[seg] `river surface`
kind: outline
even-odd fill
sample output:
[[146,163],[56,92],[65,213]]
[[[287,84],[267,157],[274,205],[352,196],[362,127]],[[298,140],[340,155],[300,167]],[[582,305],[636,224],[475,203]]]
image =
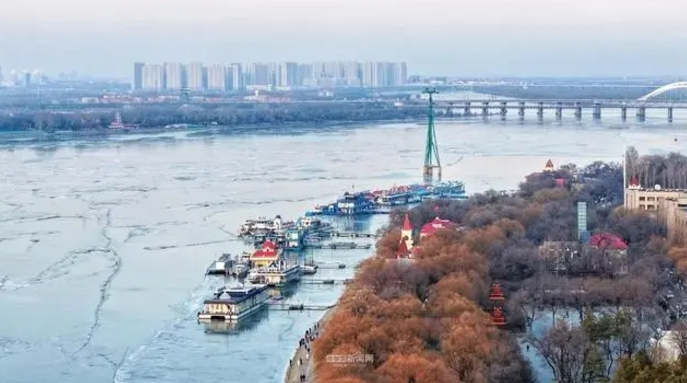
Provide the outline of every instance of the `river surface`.
[[[327,202],[351,188],[375,188],[419,181],[425,133],[422,124],[390,124],[350,127],[322,133],[286,134],[199,135],[182,132],[151,136],[121,136],[99,141],[53,144],[0,146],[0,316],[0,380],[4,383],[54,382],[279,382],[302,332],[323,314],[319,311],[296,313],[269,309],[237,334],[210,333],[194,318],[204,299],[223,282],[203,275],[210,262],[223,252],[237,252],[248,249],[235,235],[238,225],[248,217],[281,215],[291,219],[318,203]],[[508,121],[438,122],[437,131],[445,178],[465,180],[469,194],[490,189],[515,189],[525,174],[541,170],[549,157],[556,165],[573,162],[583,165],[596,160],[620,161],[624,144],[637,146],[641,153],[681,149],[686,120],[676,113],[676,121],[668,126],[660,112],[645,125],[619,126],[620,118],[607,113],[601,123],[585,120],[580,124],[567,115],[564,122]],[[312,254],[318,262],[348,265],[345,270],[325,269],[318,278],[346,278],[352,276],[354,266],[371,252],[366,250],[338,251],[325,250]],[[343,287],[302,284],[286,301],[315,304],[334,304]],[[373,230],[386,222],[383,216],[370,221],[343,222],[360,230]]]

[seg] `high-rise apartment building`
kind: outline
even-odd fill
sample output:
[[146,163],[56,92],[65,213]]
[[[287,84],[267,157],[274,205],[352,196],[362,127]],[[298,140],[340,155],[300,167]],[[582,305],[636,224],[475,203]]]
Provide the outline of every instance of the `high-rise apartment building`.
[[326,77],[325,68],[325,63],[321,62],[314,62],[312,65],[312,78],[315,82],[314,85],[317,85],[317,82],[322,78]]
[[207,68],[207,89],[211,90],[222,91],[227,91],[230,85],[227,67],[223,65],[215,64]]
[[150,91],[159,91],[164,89],[164,70],[163,66],[155,64],[144,64],[142,72],[142,89]]
[[143,85],[143,68],[145,64],[141,62],[136,62],[138,63],[134,63],[133,86],[133,90],[138,90],[142,89]]
[[271,85],[270,67],[268,64],[260,63],[254,63],[250,64],[249,71],[250,71],[251,83],[250,85],[255,86],[267,86]]
[[171,90],[180,90],[183,86],[183,66],[178,63],[164,63],[165,84],[164,89]]
[[385,75],[385,82],[384,87],[392,87],[399,86],[400,82],[399,76],[400,72],[398,63],[385,63],[386,72]]
[[371,62],[366,62],[361,65],[361,74],[362,86],[367,87],[374,87],[374,69],[375,63]]
[[186,68],[187,84],[188,89],[195,91],[200,91],[205,89],[204,85],[203,76],[204,68],[202,63],[196,63],[189,63]]
[[294,62],[279,63],[279,87],[293,87],[299,85],[299,81],[298,77],[299,75],[298,68],[298,64]]
[[398,77],[400,81],[399,85],[401,86],[406,84],[408,81],[407,63],[405,62],[400,62],[398,70],[399,70]]
[[361,78],[360,64],[356,62],[347,62],[344,66],[344,75],[345,85],[353,87],[358,87],[362,85]]
[[342,63],[338,62],[328,62],[324,63],[324,69],[325,77],[332,79],[339,79],[343,78],[343,67]]
[[240,91],[245,89],[244,74],[242,69],[242,65],[239,63],[232,63],[231,66],[231,91]]
[[298,86],[311,86],[312,84],[313,73],[312,64],[298,64],[298,76],[299,80]]

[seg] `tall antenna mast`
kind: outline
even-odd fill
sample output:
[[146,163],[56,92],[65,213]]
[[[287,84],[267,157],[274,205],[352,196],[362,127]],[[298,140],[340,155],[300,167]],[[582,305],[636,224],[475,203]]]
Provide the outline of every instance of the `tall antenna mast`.
[[424,183],[429,184],[436,182],[441,182],[441,169],[434,122],[434,106],[433,95],[439,92],[434,88],[427,88],[422,92],[429,95],[429,101],[428,122],[423,171],[423,179]]

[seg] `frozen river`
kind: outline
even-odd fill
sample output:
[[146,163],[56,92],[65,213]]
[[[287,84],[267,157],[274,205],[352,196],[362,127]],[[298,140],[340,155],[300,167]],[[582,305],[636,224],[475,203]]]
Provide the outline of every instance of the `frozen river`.
[[[248,217],[281,215],[291,219],[317,203],[330,201],[348,189],[384,187],[419,181],[425,128],[415,124],[392,124],[297,135],[219,135],[202,137],[181,133],[143,137],[114,137],[106,141],[35,146],[0,146],[0,196],[0,379],[3,383],[58,382],[90,383],[95,382],[278,382],[302,332],[323,313],[267,311],[255,325],[236,335],[208,334],[194,319],[203,299],[221,282],[203,278],[207,265],[222,252],[237,252],[247,248],[234,235],[239,224]],[[645,151],[680,150],[682,120],[668,126],[617,128],[591,123],[490,122],[438,123],[437,130],[445,178],[464,180],[470,193],[492,188],[513,190],[526,174],[540,170],[550,157],[556,165],[569,162],[585,164],[595,160],[620,160],[624,143]],[[301,285],[289,301],[330,305],[336,301],[342,286]],[[333,278],[352,276],[353,268],[369,251],[316,252],[317,261],[348,264],[346,270],[323,270]],[[381,217],[366,224],[373,228],[385,222]]]

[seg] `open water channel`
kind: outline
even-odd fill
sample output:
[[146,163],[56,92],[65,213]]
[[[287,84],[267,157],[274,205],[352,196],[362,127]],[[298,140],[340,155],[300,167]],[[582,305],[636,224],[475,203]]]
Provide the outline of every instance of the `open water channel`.
[[[375,188],[419,181],[425,125],[409,123],[352,127],[293,135],[285,134],[199,135],[181,132],[151,136],[121,136],[99,141],[52,144],[17,144],[0,146],[0,381],[7,383],[50,382],[81,383],[104,382],[279,382],[299,337],[323,312],[267,311],[239,334],[208,333],[194,318],[203,301],[222,281],[203,277],[209,263],[223,252],[238,252],[248,248],[234,237],[239,224],[247,218],[280,214],[289,220],[320,202],[328,202],[349,189]],[[624,144],[637,146],[641,153],[681,150],[686,116],[676,115],[675,123],[667,125],[661,112],[644,125],[619,126],[620,117],[607,113],[601,123],[586,121],[578,123],[569,116],[561,123],[534,120],[438,122],[437,129],[445,179],[463,179],[470,194],[488,189],[514,189],[525,174],[540,170],[548,158],[558,164],[572,162],[583,165],[596,160],[620,161]],[[323,250],[315,253],[316,262],[346,263],[346,270],[323,270],[319,278],[350,278],[354,266],[371,252],[366,250],[337,251]],[[313,304],[333,304],[344,287],[302,284],[286,301]],[[385,222],[382,216],[370,222],[357,222],[361,230],[372,230]]]

